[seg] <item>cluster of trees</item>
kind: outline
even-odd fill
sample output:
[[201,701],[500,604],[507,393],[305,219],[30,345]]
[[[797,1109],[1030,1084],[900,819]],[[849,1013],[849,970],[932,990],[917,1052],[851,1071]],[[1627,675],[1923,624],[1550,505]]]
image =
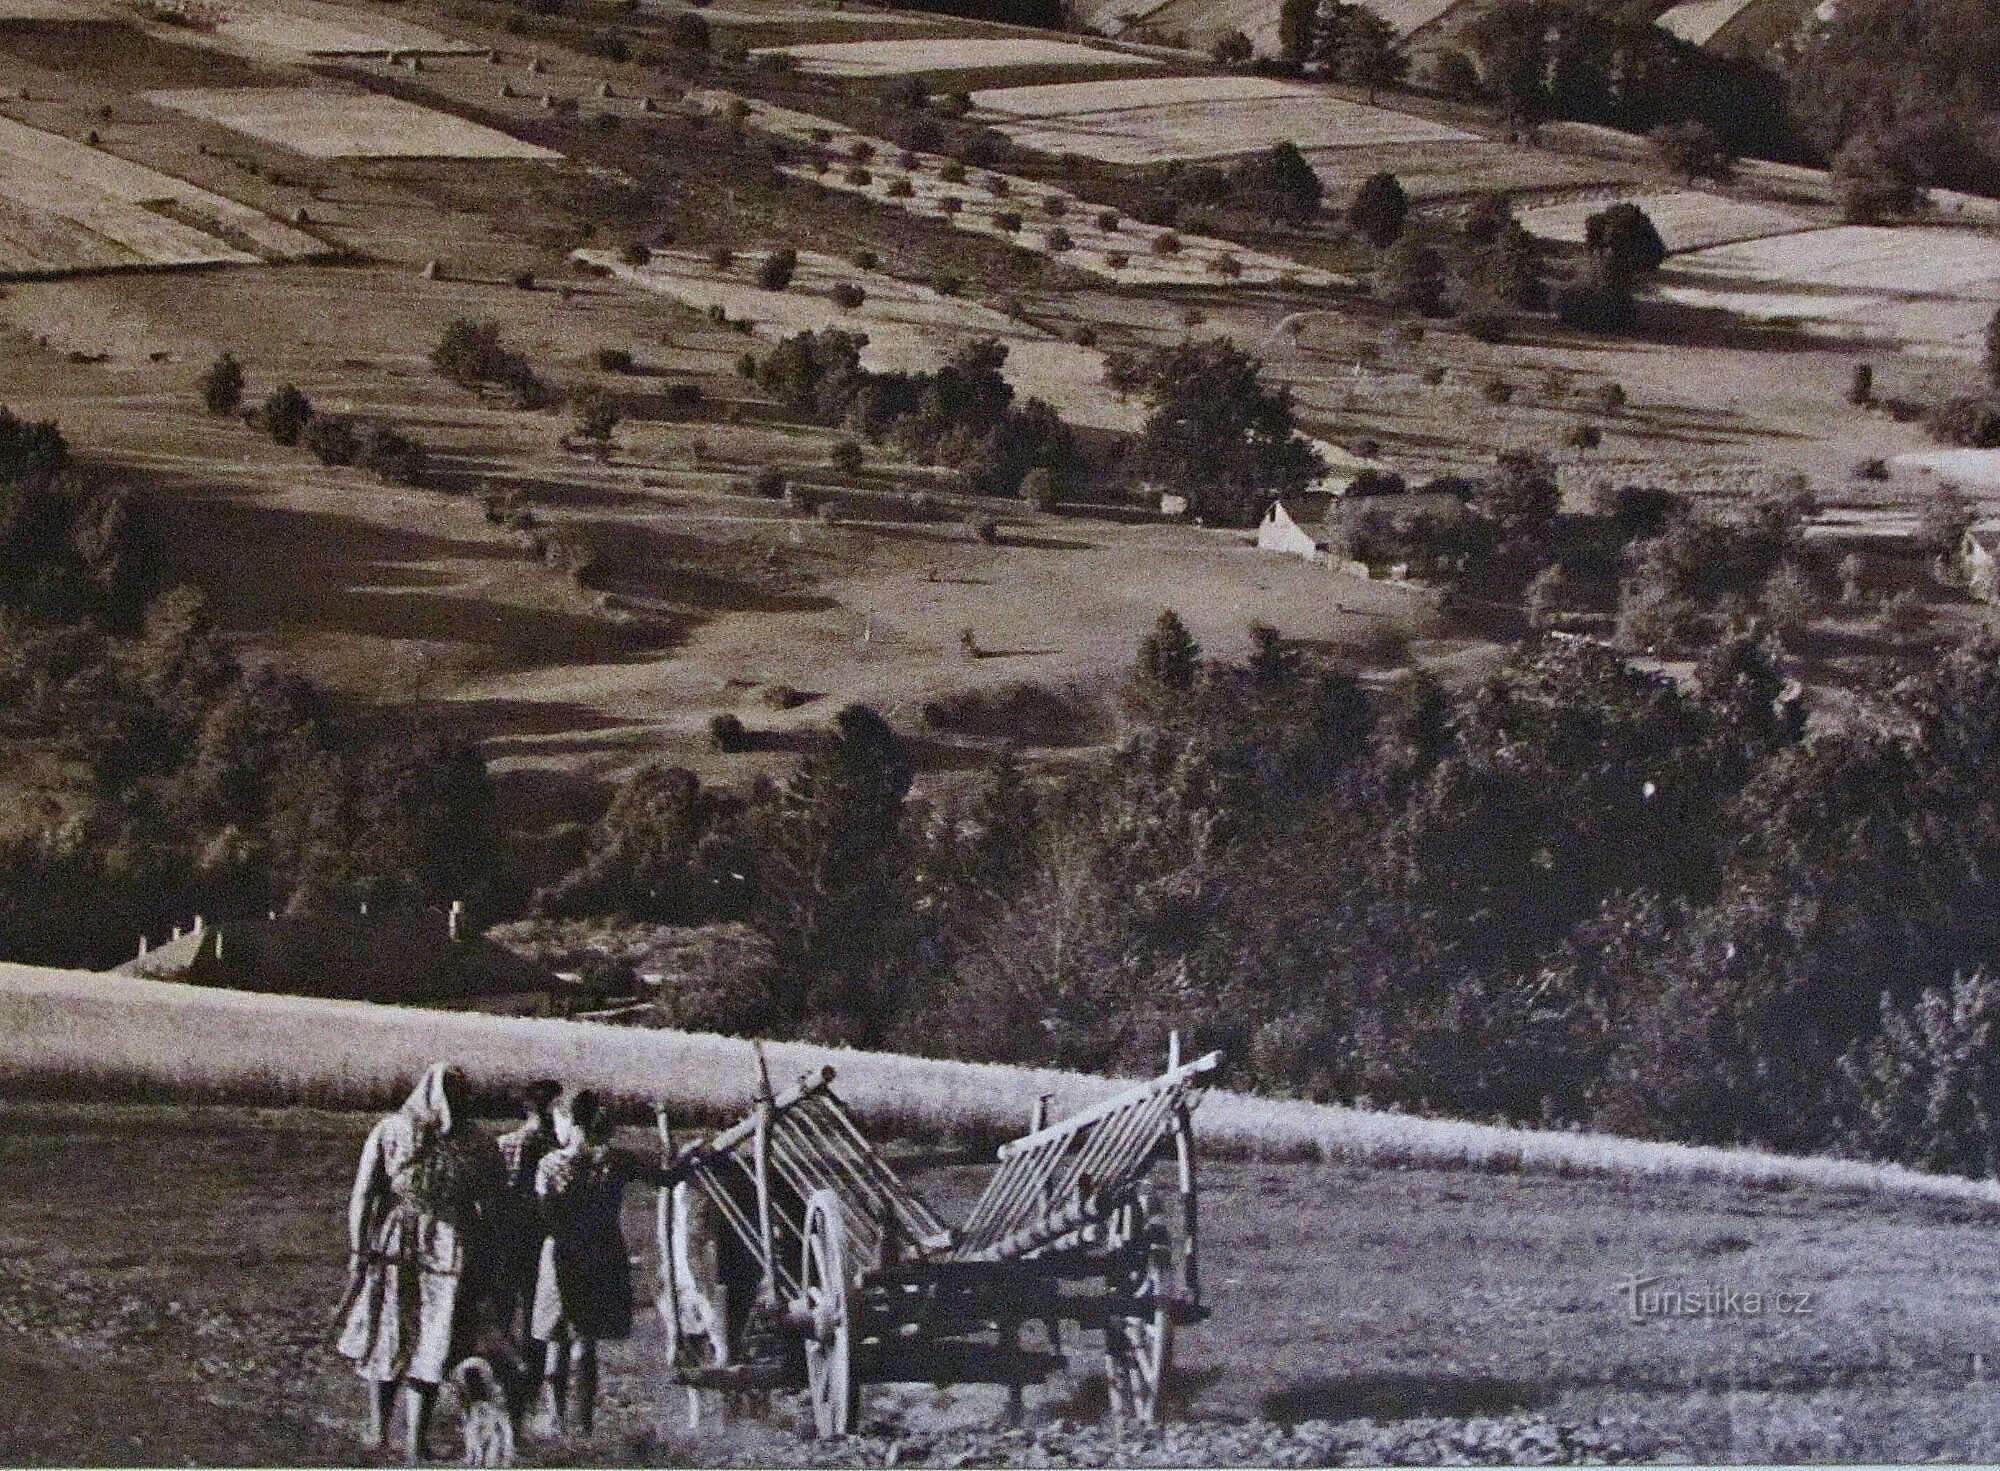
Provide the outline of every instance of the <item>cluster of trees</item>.
[[1567,325],[1596,333],[1625,330],[1635,321],[1635,295],[1666,258],[1666,246],[1649,217],[1635,203],[1618,203],[1592,214],[1586,221],[1585,256],[1571,279],[1551,287],[1540,242],[1514,217],[1503,194],[1482,195],[1468,208],[1458,228],[1413,218],[1405,192],[1395,175],[1382,171],[1362,181],[1346,211],[1349,230],[1380,252],[1374,278],[1375,296],[1390,306],[1427,315],[1457,314],[1475,335],[1492,341],[1504,335],[1512,317],[1550,309]]
[[1286,140],[1227,167],[1176,163],[1165,169],[1161,197],[1148,208],[1149,223],[1176,224],[1183,206],[1199,209],[1235,209],[1269,220],[1295,225],[1308,225],[1318,217],[1324,191],[1323,184],[1296,145]]
[[1372,103],[1377,88],[1398,84],[1409,72],[1410,58],[1395,29],[1372,8],[1339,0],[1283,0],[1280,12],[1279,38],[1282,55],[1293,64],[1317,66],[1330,76],[1367,89]]
[[1852,181],[1850,197],[1871,200],[1888,209],[1907,208],[1917,191],[1931,185],[1992,193],[2000,189],[2000,140],[1993,129],[1993,114],[2000,105],[2000,5],[1991,0],[1844,0],[1813,31],[1786,73],[1790,106],[1806,139]]
[[1776,74],[1752,60],[1718,55],[1683,40],[1647,21],[1621,19],[1614,11],[1573,0],[1510,0],[1480,12],[1453,35],[1454,49],[1445,52],[1438,79],[1449,88],[1493,100],[1523,129],[1556,118],[1596,123],[1639,134],[1698,122],[1728,151],[1786,158],[1796,151],[1785,85]]
[[[280,445],[303,447],[326,466],[361,466],[399,484],[423,484],[429,469],[429,454],[417,439],[390,425],[364,426],[350,417],[319,413],[308,396],[289,381],[272,390],[249,418]],[[214,416],[232,415],[240,410],[247,380],[242,366],[233,354],[224,352],[205,371],[196,387],[206,412]]]
[[836,330],[800,333],[779,343],[768,355],[744,364],[757,383],[788,410],[814,422],[845,427],[873,442],[890,442],[912,457],[956,467],[978,494],[1017,495],[1030,476],[1040,472],[1040,484],[1060,488],[1072,484],[1080,466],[1075,436],[1046,403],[1033,397],[1018,406],[1003,373],[1007,346],[991,338],[968,343],[946,364],[932,372],[876,372],[860,365],[866,335]]
[[138,505],[120,493],[89,490],[57,428],[0,414],[0,725],[14,771],[53,773],[39,784],[38,816],[0,841],[0,953],[13,960],[107,965],[129,954],[134,937],[201,912],[215,916],[367,898],[480,899],[492,861],[484,767],[466,744],[428,730],[346,714],[306,680],[275,666],[247,667],[230,654],[197,594],[183,588],[157,592],[157,556]]
[[872,711],[843,711],[829,744],[784,785],[719,795],[684,773],[645,774],[613,805],[577,875],[543,897],[548,910],[681,922],[727,914],[766,934],[784,957],[733,1014],[740,1023],[992,1059],[1099,1069],[1150,1062],[1170,1026],[1231,1051],[1255,1085],[1282,1092],[1531,1122],[1583,1122],[1647,1135],[1804,1148],[1850,1147],[1931,1166],[1985,1168],[2000,1150],[2000,1113],[1990,1109],[2000,935],[1992,894],[2000,878],[2000,647],[1961,649],[1894,693],[1891,730],[1807,736],[1773,649],[1750,636],[1713,643],[1689,686],[1635,668],[1603,645],[1576,640],[1531,644],[1482,686],[1457,696],[1420,673],[1375,690],[1261,629],[1246,661],[1211,662],[1170,613],[1139,651],[1125,689],[1126,737],[1107,759],[1040,781],[1003,758],[975,788],[933,803],[911,800],[904,748]]

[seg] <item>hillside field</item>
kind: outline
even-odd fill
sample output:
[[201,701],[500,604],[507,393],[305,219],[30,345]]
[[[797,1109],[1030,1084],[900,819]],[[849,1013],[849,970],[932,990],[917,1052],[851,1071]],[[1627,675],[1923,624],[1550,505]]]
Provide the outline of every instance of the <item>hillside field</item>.
[[[1436,1459],[1463,1445],[1595,1446],[1599,1455],[1708,1461],[1993,1457],[1992,1386],[1970,1379],[1968,1354],[1994,1345],[1987,1305],[2000,1285],[1983,1210],[1800,1191],[1747,1193],[1733,1186],[1212,1161],[1205,1165],[1204,1266],[1215,1318],[1182,1334],[1174,1398],[1192,1426],[1124,1443],[1131,1463],[1213,1463],[1253,1453],[1293,1464]],[[317,1113],[0,1103],[0,1185],[15,1204],[0,1226],[0,1354],[17,1389],[0,1415],[0,1439],[16,1463],[366,1463],[355,1440],[358,1388],[324,1338],[343,1269],[342,1211],[366,1116]],[[633,1340],[606,1348],[605,1406],[594,1446],[530,1442],[526,1464],[881,1463],[893,1443],[903,1464],[1007,1464],[1103,1453],[1094,1348],[1070,1342],[1071,1375],[1029,1395],[1032,1441],[988,1433],[998,1402],[984,1391],[870,1390],[862,1440],[819,1449],[791,1434],[799,1409],[780,1399],[770,1420],[689,1436],[679,1396],[657,1383],[658,1330],[643,1315]],[[1701,1292],[1810,1294],[1807,1311],[1633,1322],[1621,1284],[1637,1276]],[[985,1167],[961,1157],[901,1149],[893,1158],[950,1220],[962,1215]],[[632,1190],[624,1222],[644,1294],[652,1291],[652,1192]]]

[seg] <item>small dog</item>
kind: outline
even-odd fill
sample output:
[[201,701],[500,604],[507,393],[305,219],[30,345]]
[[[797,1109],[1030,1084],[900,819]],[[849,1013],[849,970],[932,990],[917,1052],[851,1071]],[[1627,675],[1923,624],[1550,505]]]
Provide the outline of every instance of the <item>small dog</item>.
[[465,1465],[473,1467],[511,1467],[515,1460],[515,1440],[513,1427],[502,1388],[491,1363],[483,1357],[470,1357],[459,1363],[449,1376],[462,1413]]

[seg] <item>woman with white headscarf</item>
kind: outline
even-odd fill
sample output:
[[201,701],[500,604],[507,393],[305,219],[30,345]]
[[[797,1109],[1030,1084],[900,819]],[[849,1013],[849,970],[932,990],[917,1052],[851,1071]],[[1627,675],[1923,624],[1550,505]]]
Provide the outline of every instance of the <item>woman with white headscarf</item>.
[[338,1348],[370,1386],[368,1434],[375,1447],[386,1447],[396,1385],[405,1386],[405,1459],[420,1460],[437,1386],[467,1349],[481,1294],[480,1236],[498,1198],[503,1171],[494,1144],[469,1122],[463,1073],[440,1063],[429,1068],[403,1107],[374,1126],[363,1149],[349,1209],[350,1285],[343,1307]]

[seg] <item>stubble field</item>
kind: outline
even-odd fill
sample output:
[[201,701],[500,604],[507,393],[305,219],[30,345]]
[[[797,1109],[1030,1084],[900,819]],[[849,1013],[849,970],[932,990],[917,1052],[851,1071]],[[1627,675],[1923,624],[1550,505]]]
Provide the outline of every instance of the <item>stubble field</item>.
[[[1971,1378],[1968,1354],[1991,1344],[1984,1306],[2000,1281],[1982,1246],[1993,1224],[1979,1211],[1810,1192],[1746,1193],[1737,1187],[1205,1161],[1204,1268],[1214,1319],[1182,1334],[1170,1399],[1183,1423],[1165,1436],[1130,1435],[1114,1452],[1133,1464],[1324,1464],[1522,1458],[1761,1460],[1991,1458],[1991,1385]],[[0,1179],[17,1206],[0,1225],[0,1349],[20,1390],[0,1413],[0,1434],[18,1463],[367,1463],[355,1439],[359,1389],[325,1341],[344,1262],[342,1223],[347,1186],[367,1117],[312,1113],[4,1103]],[[526,1464],[924,1464],[1061,1464],[1111,1455],[1093,1342],[1067,1340],[1071,1372],[1030,1395],[1027,1432],[997,1434],[993,1394],[911,1386],[867,1391],[860,1440],[820,1447],[795,1435],[800,1408],[782,1397],[768,1417],[687,1433],[679,1394],[660,1384],[658,1327],[643,1314],[632,1340],[605,1349],[605,1405],[594,1444],[529,1441]],[[894,1164],[952,1220],[961,1217],[987,1166],[946,1152],[892,1149]],[[651,1192],[630,1191],[624,1224],[642,1295],[653,1290]],[[1632,1321],[1630,1281],[1654,1279],[1714,1313]],[[448,1414],[434,1449],[450,1455]]]

